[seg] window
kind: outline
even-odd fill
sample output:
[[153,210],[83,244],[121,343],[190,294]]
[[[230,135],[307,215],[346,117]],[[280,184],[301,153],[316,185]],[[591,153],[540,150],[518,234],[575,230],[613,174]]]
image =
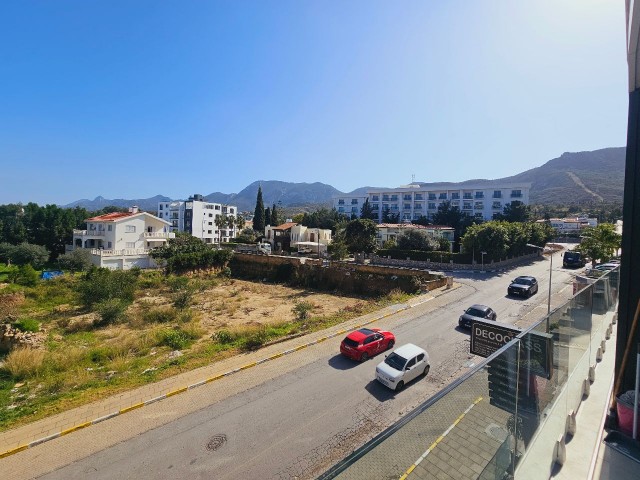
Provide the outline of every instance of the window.
[[108,231],[112,231],[112,227],[113,227],[112,225],[108,225],[107,229]]
[[419,354],[417,358],[417,361],[420,362],[423,360],[425,355],[423,354]]
[[410,220],[410,213],[404,213],[403,215],[403,219],[408,220]]
[[410,201],[411,199],[411,195],[409,194],[405,194],[403,197],[404,200],[406,200]]
[[215,210],[220,210],[221,208],[221,206],[219,205],[215,205]]
[[484,206],[482,202],[475,202],[474,208],[477,210],[480,210],[484,208]]
[[406,210],[410,210],[411,208],[411,204],[405,203],[403,208]]
[[159,206],[159,210],[163,210],[163,206],[161,203]]
[[344,199],[339,199],[338,201],[338,205],[344,205],[345,201],[344,203]]
[[467,192],[463,193],[463,199],[472,199],[472,194],[470,192]]
[[500,209],[502,208],[501,204],[502,203],[498,201],[494,201],[492,207],[494,209]]
[[415,357],[408,361],[408,362],[405,367],[405,369],[411,368],[416,365],[416,357]]
[[391,197],[391,201],[397,201],[398,199],[398,195],[394,194],[392,194]]
[[351,210],[352,213],[357,213],[358,211],[357,207],[352,207]]
[[484,192],[475,192],[475,197],[476,199],[480,199],[484,198]]
[[470,210],[472,209],[472,205],[471,202],[464,202],[463,205],[463,210]]
[[436,208],[436,204],[433,202],[429,202],[428,205],[428,209],[430,209],[435,210]]
[[372,211],[373,210],[379,210],[379,204],[375,203],[373,204],[371,204]]
[[213,217],[213,214],[211,213],[208,214],[209,217]]
[[493,198],[502,198],[502,192],[499,190],[495,190],[493,193]]
[[518,198],[522,197],[522,193],[521,190],[517,189],[519,190],[512,190],[511,195],[512,198]]
[[436,195],[433,193],[429,193],[428,196],[428,200],[434,200],[436,199]]
[[421,194],[415,194],[415,200],[423,200],[423,195]]
[[455,192],[451,194],[451,199],[454,200],[459,200],[460,198],[460,196],[458,192]]
[[338,210],[338,212],[343,213],[344,211],[344,207],[339,207]]
[[440,193],[439,195],[439,199],[444,200],[448,199],[447,198],[447,193]]
[[135,233],[136,231],[136,226],[134,225],[127,225],[125,229],[125,232],[130,233]]
[[414,205],[414,209],[420,209],[422,208],[422,204],[417,203],[415,204]]
[[379,195],[373,195],[372,197],[372,201],[379,201]]
[[352,205],[357,205],[358,203],[358,199],[352,199],[351,202]]
[[126,242],[126,248],[130,249],[134,249],[135,247],[135,242]]
[[384,196],[383,194],[383,201],[389,201],[389,195],[385,194]]
[[108,241],[110,242],[107,242],[107,248],[110,249],[112,248],[112,242]]
[[213,222],[208,222],[208,225],[211,226],[213,225]]
[[483,214],[481,213],[475,213],[475,218],[479,220],[483,220]]

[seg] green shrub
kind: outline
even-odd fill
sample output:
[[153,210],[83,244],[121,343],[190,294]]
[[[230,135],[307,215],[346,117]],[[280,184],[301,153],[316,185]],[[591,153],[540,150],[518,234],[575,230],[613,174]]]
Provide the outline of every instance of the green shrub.
[[112,271],[104,268],[92,268],[82,278],[77,287],[80,301],[85,307],[91,307],[96,304],[112,299],[117,299],[125,303],[130,303],[134,300],[137,281],[136,272],[119,270]]
[[154,289],[159,288],[163,285],[164,279],[164,275],[159,271],[145,271],[138,279],[138,287],[142,289]]
[[181,350],[186,348],[192,343],[192,339],[187,332],[179,329],[174,329],[170,330],[164,330],[160,332],[159,340],[159,344],[162,345],[167,346],[174,350]]
[[292,307],[292,311],[298,320],[304,320],[308,318],[309,313],[314,309],[314,305],[310,302],[306,301],[296,302],[293,308]]
[[245,350],[253,350],[257,349],[263,345],[268,340],[268,336],[267,331],[263,328],[259,328],[249,333],[243,340],[241,347]]
[[189,289],[190,279],[184,276],[175,276],[173,275],[167,278],[167,283],[173,292],[177,292]]
[[15,380],[20,380],[34,376],[41,371],[45,357],[45,352],[41,350],[28,348],[18,348],[11,351],[4,361],[4,369],[10,373]]
[[97,326],[103,326],[117,323],[123,320],[125,316],[125,312],[127,308],[127,302],[115,298],[111,298],[96,304],[95,309],[99,316],[98,320],[93,323]]
[[9,279],[11,282],[19,285],[32,287],[38,284],[38,274],[30,264],[20,265],[17,270],[15,270],[9,274]]
[[40,324],[37,320],[29,318],[24,318],[26,319],[21,319],[14,323],[14,327],[23,332],[38,332],[40,328]]
[[166,323],[175,321],[178,313],[174,308],[170,307],[160,307],[154,308],[148,310],[143,313],[143,318],[145,322],[150,323]]
[[190,289],[181,290],[177,292],[173,295],[173,303],[174,307],[180,310],[184,310],[190,306],[192,302],[194,294],[194,290]]
[[212,338],[216,341],[221,344],[231,344],[236,340],[237,336],[230,331],[226,329],[221,329],[213,334]]

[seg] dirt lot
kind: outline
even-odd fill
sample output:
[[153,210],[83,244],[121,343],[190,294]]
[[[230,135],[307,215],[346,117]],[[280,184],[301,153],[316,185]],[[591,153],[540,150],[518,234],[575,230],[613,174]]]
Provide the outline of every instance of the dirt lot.
[[[324,316],[334,314],[341,310],[348,309],[364,304],[362,299],[318,292],[310,292],[302,289],[273,284],[267,284],[238,280],[230,280],[228,284],[221,284],[196,295],[192,309],[199,312],[201,326],[209,333],[213,333],[216,329],[249,325],[267,324],[286,321],[292,321],[296,318],[292,310],[296,302],[310,302],[314,308],[308,313],[313,316]],[[155,302],[162,305],[167,299],[155,298]]]

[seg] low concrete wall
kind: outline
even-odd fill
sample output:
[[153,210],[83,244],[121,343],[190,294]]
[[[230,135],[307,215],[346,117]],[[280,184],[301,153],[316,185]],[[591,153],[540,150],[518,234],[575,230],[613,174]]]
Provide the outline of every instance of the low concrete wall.
[[270,255],[235,254],[229,265],[233,276],[243,278],[262,279],[321,290],[335,290],[345,293],[352,293],[368,296],[377,296],[386,294],[395,289],[410,293],[437,288],[446,285],[446,277],[423,270],[375,265],[363,265],[350,262],[326,262],[322,260]]
[[541,257],[540,252],[526,255],[497,262],[485,263],[484,265],[476,263],[475,265],[465,264],[432,262],[394,259],[379,257],[374,255],[370,260],[371,264],[378,265],[412,268],[427,270],[449,271],[454,270],[469,270],[482,271],[483,269],[487,271],[508,269],[517,265],[530,262],[535,259]]

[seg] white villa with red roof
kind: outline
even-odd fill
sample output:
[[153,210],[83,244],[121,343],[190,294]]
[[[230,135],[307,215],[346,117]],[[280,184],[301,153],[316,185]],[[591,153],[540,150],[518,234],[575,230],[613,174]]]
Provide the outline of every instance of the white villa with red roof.
[[140,212],[137,207],[131,207],[129,212],[115,212],[87,219],[87,230],[73,230],[73,249],[80,248],[91,249],[92,263],[97,266],[113,269],[129,269],[133,267],[146,268],[153,268],[158,266],[149,255],[150,249],[160,246],[170,238],[176,235],[170,231],[170,223],[146,212]]

